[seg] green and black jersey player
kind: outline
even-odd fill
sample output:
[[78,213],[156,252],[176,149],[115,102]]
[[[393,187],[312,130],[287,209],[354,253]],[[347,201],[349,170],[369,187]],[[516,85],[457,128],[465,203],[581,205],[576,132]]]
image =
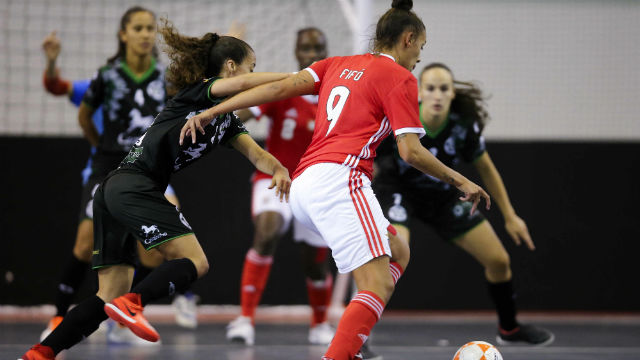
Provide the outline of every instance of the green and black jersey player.
[[[403,161],[398,155],[393,142],[386,141],[380,146],[376,161],[377,171],[373,186],[385,214],[401,235],[408,239],[410,235],[408,223],[412,217],[431,226],[440,237],[455,244],[471,255],[483,265],[490,294],[495,304],[499,319],[498,344],[507,344],[518,341],[538,345],[545,345],[554,341],[553,333],[530,325],[520,325],[516,319],[516,308],[512,287],[512,276],[509,256],[489,223],[479,211],[473,212],[471,203],[460,200],[460,193],[449,185],[417,171]],[[482,133],[488,115],[484,109],[482,93],[473,84],[454,82],[452,73],[444,64],[435,63],[425,66],[420,75],[419,94],[421,99],[420,117],[427,134],[419,141],[446,165],[452,167],[463,161],[473,163],[491,196],[498,205],[505,220],[506,230],[518,245],[523,241],[530,250],[535,249],[525,223],[516,213],[511,204],[502,180],[487,151]]]
[[134,144],[153,122],[155,117],[164,108],[166,96],[164,76],[164,69],[154,58],[150,59],[149,68],[143,73],[139,75],[134,74],[124,59],[118,58],[100,68],[92,80],[82,102],[80,113],[82,117],[87,113],[92,114],[95,108],[102,112],[104,130],[98,139],[95,153],[92,157],[92,173],[83,193],[83,217],[91,218],[91,207],[86,205],[91,201],[91,194],[108,173],[116,168]]
[[[53,359],[57,353],[70,347],[92,333],[107,316],[128,327],[137,335],[149,341],[158,341],[159,335],[142,315],[143,305],[182,290],[207,272],[209,267],[206,256],[184,217],[163,197],[162,193],[172,174],[193,163],[219,145],[231,146],[243,154],[260,170],[273,176],[272,185],[283,201],[287,199],[291,181],[286,168],[276,159],[254,142],[233,114],[225,114],[219,117],[201,133],[193,143],[179,144],[179,132],[189,117],[219,102],[225,97],[261,84],[285,78],[290,74],[270,73],[251,73],[255,65],[255,54],[249,45],[236,38],[209,33],[200,38],[181,36],[166,19],[161,31],[167,46],[167,52],[172,61],[168,69],[168,80],[178,91],[144,135],[136,143],[117,169],[110,173],[96,191],[94,202],[95,244],[93,266],[98,270],[99,284],[98,293],[73,308],[51,334],[25,354],[23,358],[35,358],[33,351],[43,359]],[[136,241],[142,242],[145,247],[158,249],[167,261],[155,269],[131,290],[133,270],[132,262]]]
[[[72,255],[61,263],[62,272],[55,296],[56,314],[51,320],[41,336],[45,338],[66,314],[76,291],[81,285],[89,267],[93,248],[93,195],[98,185],[110,171],[116,168],[138,137],[142,135],[165,104],[164,68],[155,61],[156,17],[151,11],[140,7],[131,7],[121,17],[118,35],[118,52],[95,74],[86,91],[82,91],[78,120],[87,139],[96,150],[91,156],[90,176],[83,185],[78,228]],[[60,49],[59,39],[50,37],[45,41],[45,51],[48,61],[47,72],[55,73],[55,62]],[[140,251],[140,263],[147,267],[155,267],[164,260],[157,252],[148,252]],[[102,131],[99,132],[93,120],[93,115],[100,115]],[[144,271],[137,271],[137,277],[143,276]],[[108,332],[108,337],[116,333]]]

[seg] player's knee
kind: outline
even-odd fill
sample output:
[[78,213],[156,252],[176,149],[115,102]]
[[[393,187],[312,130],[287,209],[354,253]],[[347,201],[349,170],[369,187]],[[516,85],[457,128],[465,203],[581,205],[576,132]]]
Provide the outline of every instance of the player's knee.
[[91,261],[92,254],[93,248],[93,235],[92,226],[86,226],[83,222],[79,227],[74,246],[73,252],[76,258],[82,261],[87,262]]
[[264,256],[273,255],[275,252],[279,238],[279,229],[268,228],[264,228],[260,229],[256,228],[256,235],[254,239],[253,249],[260,255]]
[[200,257],[190,259],[194,264],[196,268],[198,278],[200,278],[209,272],[209,263],[206,257],[207,256],[198,256]]
[[410,249],[409,245],[407,241],[401,237],[389,232],[389,240],[392,253],[392,260],[396,262],[401,265],[403,269],[407,268],[410,258]]
[[491,257],[487,263],[487,270],[494,274],[505,274],[510,272],[510,260],[509,255],[505,252],[501,252]]
[[91,260],[93,248],[93,243],[80,242],[76,242],[74,246],[73,253],[75,257],[79,260],[83,262],[90,262]]

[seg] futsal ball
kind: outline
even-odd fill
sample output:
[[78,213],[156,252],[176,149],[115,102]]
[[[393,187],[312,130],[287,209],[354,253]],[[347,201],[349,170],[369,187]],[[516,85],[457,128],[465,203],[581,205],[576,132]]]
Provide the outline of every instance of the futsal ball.
[[452,360],[503,360],[502,356],[495,346],[489,343],[482,341],[472,341],[460,347],[455,354]]

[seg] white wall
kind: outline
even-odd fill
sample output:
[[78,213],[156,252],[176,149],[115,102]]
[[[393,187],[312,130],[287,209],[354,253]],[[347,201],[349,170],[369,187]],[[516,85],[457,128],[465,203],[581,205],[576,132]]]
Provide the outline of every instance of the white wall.
[[[640,140],[640,31],[640,1],[518,1],[497,0],[471,1],[428,1],[414,0],[415,8],[427,27],[428,41],[422,56],[422,64],[437,61],[449,64],[458,80],[478,80],[486,92],[492,96],[488,103],[492,120],[486,130],[487,137],[493,139],[567,139]],[[376,0],[377,16],[385,10],[387,1]],[[415,72],[418,76],[420,63]]]

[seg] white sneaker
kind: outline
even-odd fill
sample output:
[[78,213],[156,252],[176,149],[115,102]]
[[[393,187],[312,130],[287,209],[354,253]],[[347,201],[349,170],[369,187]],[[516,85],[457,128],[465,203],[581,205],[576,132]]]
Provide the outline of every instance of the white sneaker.
[[247,345],[253,345],[255,338],[255,330],[250,317],[240,316],[232,321],[227,325],[227,330],[226,337],[228,341],[235,342],[239,342],[243,343]]
[[311,344],[322,345],[328,345],[331,341],[335,333],[335,329],[330,325],[326,322],[324,322],[314,326],[310,328],[309,333],[308,339]]
[[174,310],[176,323],[180,326],[193,329],[197,327],[198,323],[197,318],[197,296],[193,294],[183,295],[185,294],[176,294],[172,303]]
[[119,345],[151,346],[156,346],[161,344],[161,341],[153,342],[148,341],[141,338],[136,335],[128,328],[120,325],[111,320],[108,323],[107,333],[106,335],[108,344]]

